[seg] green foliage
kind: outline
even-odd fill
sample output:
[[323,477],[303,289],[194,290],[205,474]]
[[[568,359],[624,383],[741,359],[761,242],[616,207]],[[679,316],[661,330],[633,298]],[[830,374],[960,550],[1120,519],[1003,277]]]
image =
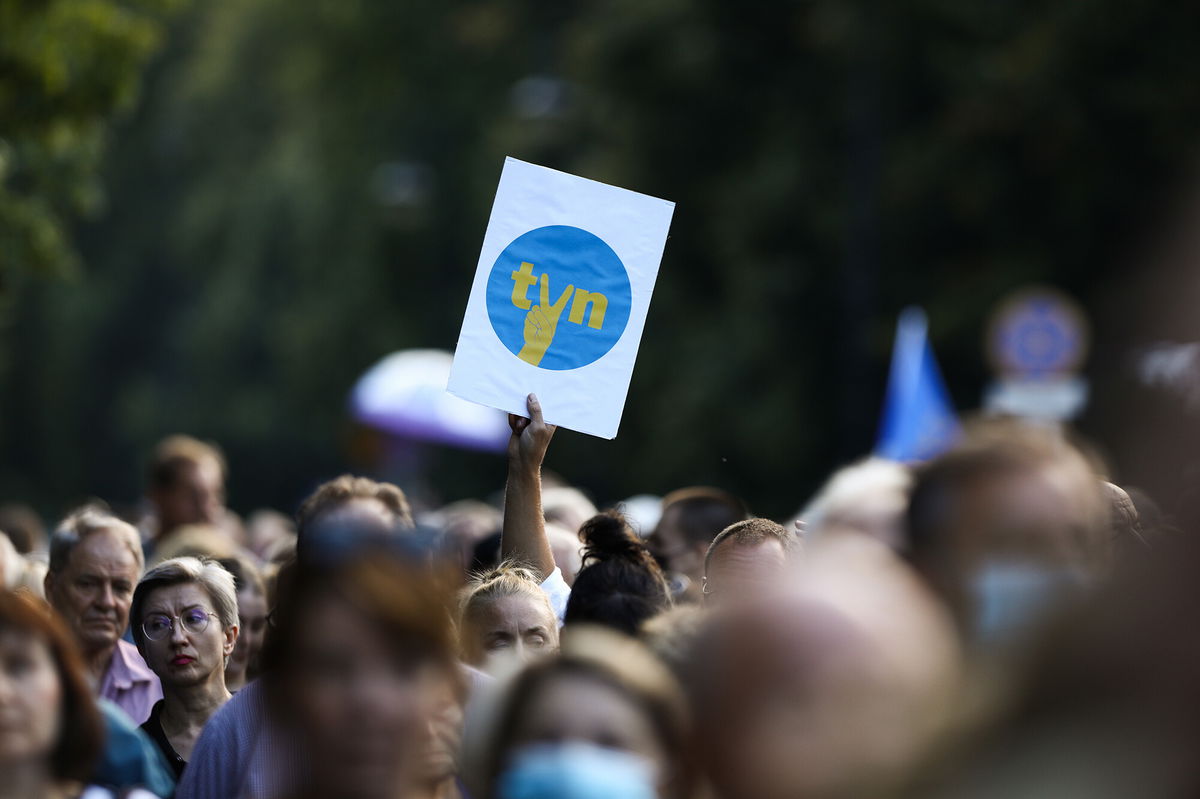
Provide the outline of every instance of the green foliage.
[[[138,490],[137,458],[160,435],[181,429],[216,438],[230,450],[235,508],[271,503],[287,508],[319,478],[353,466],[344,398],[357,375],[397,348],[454,345],[502,158],[510,155],[674,200],[677,210],[619,438],[612,444],[564,432],[554,443],[550,466],[595,491],[601,501],[707,481],[739,491],[762,513],[788,514],[837,462],[866,452],[872,443],[896,312],[913,301],[929,310],[936,348],[960,406],[971,407],[982,386],[981,328],[988,309],[1004,292],[1031,279],[1056,283],[1085,299],[1122,264],[1123,245],[1157,215],[1163,193],[1191,161],[1200,114],[1200,63],[1190,57],[1200,10],[1167,2],[1070,4],[830,1],[614,0],[544,4],[507,0],[383,3],[358,0],[226,0],[196,5],[177,18],[136,113],[118,128],[103,168],[110,206],[75,238],[87,264],[75,282],[28,285],[10,319],[0,391],[0,484],[53,508],[90,492],[127,500]],[[25,4],[0,1],[6,70],[0,80],[4,230],[25,230],[0,260],[45,269],[65,263],[62,221],[94,201],[105,120],[134,95],[138,65],[154,47],[161,4],[58,2],[46,6],[77,21],[52,24]],[[503,478],[497,460],[442,453],[431,476],[444,498],[488,492]],[[74,45],[87,14],[107,20],[88,48]],[[10,16],[30,33],[10,37]]]
[[78,264],[68,230],[74,217],[97,210],[104,196],[97,176],[109,123],[114,113],[127,110],[135,99],[143,66],[162,41],[161,19],[173,4],[168,0],[40,0],[1,0],[0,5],[0,293],[16,272],[68,273]]

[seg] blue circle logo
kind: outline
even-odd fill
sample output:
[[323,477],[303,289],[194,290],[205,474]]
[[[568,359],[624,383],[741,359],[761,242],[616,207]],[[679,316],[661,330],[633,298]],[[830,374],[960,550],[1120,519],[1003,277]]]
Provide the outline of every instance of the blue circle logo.
[[631,306],[631,288],[626,270],[615,252],[600,238],[580,228],[558,225],[538,228],[519,236],[498,256],[488,279],[486,298],[489,318],[496,334],[508,350],[526,362],[544,369],[569,370],[588,365],[605,355],[621,337],[628,322]]

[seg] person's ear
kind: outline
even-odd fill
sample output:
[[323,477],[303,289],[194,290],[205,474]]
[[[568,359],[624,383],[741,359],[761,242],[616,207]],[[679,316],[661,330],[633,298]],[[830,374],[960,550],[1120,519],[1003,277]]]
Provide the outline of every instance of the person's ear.
[[233,653],[240,630],[239,625],[232,625],[225,630],[225,641],[223,646],[223,650],[225,657],[229,657]]
[[55,575],[52,571],[47,571],[44,577],[43,584],[43,590],[46,597],[50,601],[52,605],[54,604],[52,598],[55,587]]

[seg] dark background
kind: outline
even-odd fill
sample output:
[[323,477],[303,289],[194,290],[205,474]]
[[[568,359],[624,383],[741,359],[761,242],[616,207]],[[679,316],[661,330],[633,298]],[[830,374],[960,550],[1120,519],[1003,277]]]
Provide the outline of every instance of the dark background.
[[[740,492],[761,515],[792,513],[834,467],[870,451],[876,433],[896,315],[908,303],[926,308],[934,347],[958,408],[975,408],[990,374],[982,351],[987,314],[1008,291],[1035,281],[1072,293],[1091,314],[1097,339],[1088,369],[1099,396],[1082,425],[1124,480],[1153,480],[1152,467],[1178,474],[1183,462],[1124,455],[1126,354],[1132,335],[1131,289],[1192,180],[1200,113],[1200,5],[1178,2],[1038,2],[615,0],[607,2],[246,0],[101,3],[114,16],[64,27],[61,54],[31,36],[57,2],[27,6],[28,28],[8,31],[0,76],[0,224],[5,232],[0,342],[0,499],[30,501],[49,517],[90,494],[125,504],[138,498],[147,451],[162,435],[180,431],[219,441],[231,462],[230,505],[241,513],[266,504],[290,511],[316,481],[348,469],[369,471],[382,442],[350,423],[345,402],[355,378],[386,353],[415,346],[453,349],[503,157],[509,155],[675,201],[677,207],[619,437],[612,443],[565,431],[555,439],[548,465],[604,502],[703,482]],[[501,457],[428,448],[426,469],[441,501],[489,494],[504,480]],[[69,65],[66,90],[52,88],[56,57]],[[47,197],[32,217],[13,201]]]

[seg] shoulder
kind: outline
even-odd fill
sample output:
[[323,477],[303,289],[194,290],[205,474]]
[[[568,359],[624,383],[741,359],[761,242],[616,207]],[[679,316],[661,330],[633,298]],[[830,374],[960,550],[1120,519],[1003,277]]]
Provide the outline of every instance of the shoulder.
[[135,681],[157,681],[157,677],[150,669],[134,644],[121,639],[117,643],[113,661],[115,665],[119,657],[123,670]]

